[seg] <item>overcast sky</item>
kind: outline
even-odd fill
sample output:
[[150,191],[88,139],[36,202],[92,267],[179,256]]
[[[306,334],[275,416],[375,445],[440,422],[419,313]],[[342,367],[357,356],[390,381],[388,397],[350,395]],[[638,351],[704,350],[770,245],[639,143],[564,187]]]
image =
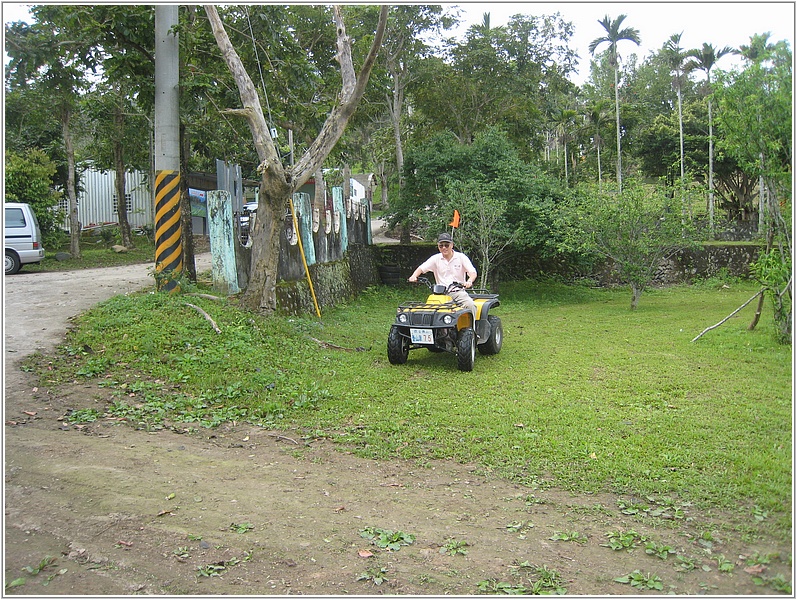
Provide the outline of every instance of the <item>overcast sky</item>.
[[[642,45],[637,46],[631,42],[621,42],[618,47],[621,58],[636,52],[640,62],[651,52],[658,51],[672,34],[682,33],[681,47],[686,49],[699,48],[705,41],[718,49],[727,46],[737,48],[743,44],[748,44],[751,35],[771,32],[770,42],[787,40],[793,50],[795,30],[795,2],[517,2],[462,2],[456,4],[464,10],[463,17],[470,23],[482,23],[484,13],[489,12],[491,26],[505,25],[514,14],[538,16],[559,12],[564,20],[572,22],[575,28],[572,44],[579,56],[579,75],[573,81],[581,85],[588,76],[590,56],[588,49],[590,42],[604,35],[606,30],[597,22],[607,15],[613,20],[621,14],[627,15],[622,26],[638,29]],[[716,67],[727,70],[739,65],[739,59],[725,56]],[[606,44],[598,48],[599,52],[606,49]]]
[[[444,4],[459,6],[463,11],[462,17],[466,22],[460,30],[463,34],[468,25],[481,23],[485,12],[490,12],[492,26],[505,25],[513,14],[540,16],[559,12],[565,20],[573,23],[576,30],[571,43],[579,55],[579,74],[572,79],[582,85],[589,73],[589,42],[606,34],[599,22],[607,14],[612,20],[622,13],[627,15],[622,25],[639,29],[641,45],[637,46],[630,42],[624,42],[618,45],[621,58],[635,52],[640,61],[661,47],[672,34],[682,33],[681,48],[700,48],[705,41],[719,48],[727,45],[735,48],[748,43],[751,35],[771,32],[771,42],[787,40],[793,50],[795,30],[795,2],[784,2],[461,2]],[[3,22],[25,19],[27,4],[2,2]],[[718,68],[730,69],[740,64],[740,59],[726,56],[718,64]]]

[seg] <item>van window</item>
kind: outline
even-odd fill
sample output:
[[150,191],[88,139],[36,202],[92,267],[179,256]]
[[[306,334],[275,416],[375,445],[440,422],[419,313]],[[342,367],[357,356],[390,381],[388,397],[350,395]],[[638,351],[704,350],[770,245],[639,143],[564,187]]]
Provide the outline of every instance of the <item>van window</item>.
[[4,226],[7,228],[25,228],[26,223],[23,211],[19,208],[5,208],[5,222]]

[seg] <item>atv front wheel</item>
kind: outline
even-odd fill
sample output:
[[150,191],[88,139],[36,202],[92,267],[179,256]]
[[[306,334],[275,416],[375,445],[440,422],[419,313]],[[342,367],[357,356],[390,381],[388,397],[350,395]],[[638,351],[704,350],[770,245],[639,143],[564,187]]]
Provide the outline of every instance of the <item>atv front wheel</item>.
[[499,317],[490,315],[488,317],[488,322],[490,326],[490,333],[488,339],[477,347],[482,355],[493,355],[499,353],[501,349],[503,340],[503,331],[501,321]]
[[468,372],[473,370],[475,360],[476,348],[476,342],[474,330],[470,328],[464,328],[459,331],[457,339],[457,361],[459,370]]
[[393,326],[389,333],[387,347],[388,358],[390,363],[396,365],[405,364],[407,360],[409,351],[409,341],[406,336],[402,336],[398,327]]

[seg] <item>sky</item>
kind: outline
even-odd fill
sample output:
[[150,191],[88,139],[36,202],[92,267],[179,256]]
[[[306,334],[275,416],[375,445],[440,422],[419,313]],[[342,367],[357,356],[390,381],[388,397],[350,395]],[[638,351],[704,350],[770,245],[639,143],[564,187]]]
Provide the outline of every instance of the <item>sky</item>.
[[[641,46],[622,41],[618,46],[621,60],[632,53],[637,54],[639,62],[660,48],[672,34],[682,33],[681,47],[686,49],[699,48],[706,41],[718,49],[727,46],[736,48],[747,43],[753,34],[771,33],[770,42],[787,40],[793,50],[795,33],[795,2],[566,2],[475,2],[441,3],[462,8],[464,23],[458,31],[462,36],[469,25],[482,23],[484,12],[489,12],[492,26],[506,25],[511,15],[520,14],[538,16],[559,12],[564,20],[574,23],[575,32],[571,42],[579,57],[579,73],[571,79],[580,86],[589,75],[589,43],[606,32],[598,22],[607,14],[612,20],[622,13],[627,15],[622,25],[639,29]],[[2,2],[3,22],[25,19],[27,14],[26,4]],[[741,58],[726,56],[717,63],[717,68],[728,70],[741,65]]]
[[[575,30],[571,43],[579,56],[579,73],[571,79],[581,86],[589,75],[590,54],[588,48],[591,41],[604,35],[606,30],[598,22],[607,14],[611,21],[621,14],[627,15],[621,26],[638,29],[641,42],[640,47],[628,41],[619,43],[617,48],[622,59],[635,52],[640,62],[652,52],[658,51],[671,35],[681,33],[681,47],[687,49],[700,48],[705,41],[718,49],[727,46],[737,48],[743,44],[749,44],[751,35],[771,32],[770,43],[786,39],[793,51],[795,31],[795,2],[520,2],[462,2],[457,4],[463,11],[462,19],[472,24],[482,23],[484,13],[489,12],[491,26],[505,25],[511,16],[517,14],[540,16],[559,12],[564,20],[572,22]],[[728,70],[741,65],[741,58],[726,56],[718,62],[716,68]],[[598,48],[599,52],[606,49],[606,44]]]

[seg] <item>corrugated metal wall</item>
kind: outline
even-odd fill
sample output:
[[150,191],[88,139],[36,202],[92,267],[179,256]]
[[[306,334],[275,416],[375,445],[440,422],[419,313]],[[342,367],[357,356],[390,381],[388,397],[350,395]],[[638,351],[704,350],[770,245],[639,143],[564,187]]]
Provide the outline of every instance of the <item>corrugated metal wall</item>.
[[[115,172],[88,169],[80,173],[80,190],[78,194],[78,218],[84,229],[104,224],[118,224],[118,214],[116,208],[115,181]],[[138,171],[126,173],[126,188],[129,224],[134,228],[153,224],[153,201],[145,173]],[[62,227],[69,232],[69,221],[67,218]],[[62,202],[62,208],[68,208],[68,200]]]

